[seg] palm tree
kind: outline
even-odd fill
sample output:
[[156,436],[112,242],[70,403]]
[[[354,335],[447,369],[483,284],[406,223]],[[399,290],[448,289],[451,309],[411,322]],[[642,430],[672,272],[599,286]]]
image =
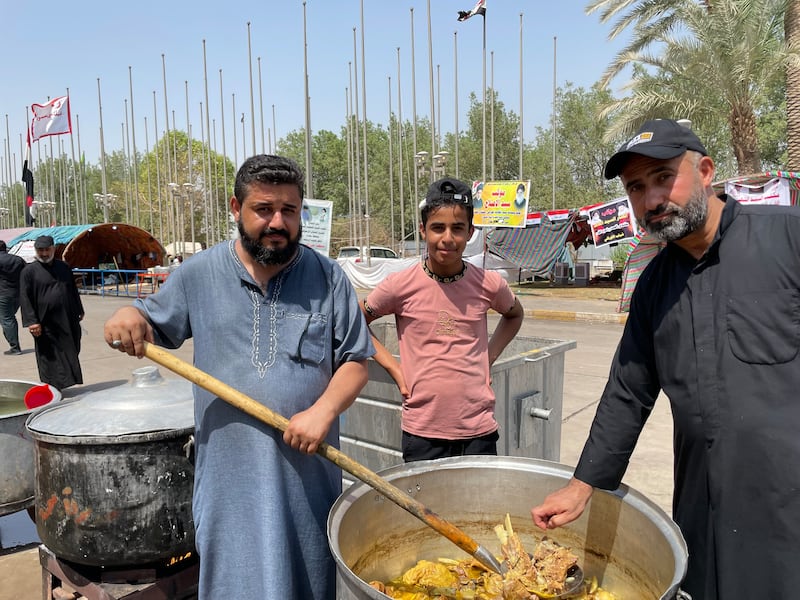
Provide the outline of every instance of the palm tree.
[[645,118],[667,114],[689,118],[701,128],[703,123],[714,119],[713,111],[724,110],[739,174],[761,171],[756,124],[757,110],[763,105],[769,89],[783,76],[791,54],[783,42],[784,24],[783,18],[789,0],[601,0],[594,0],[587,8],[587,12],[602,10],[601,21],[608,21],[612,16],[629,9],[614,25],[610,38],[632,27],[632,40],[615,58],[604,74],[602,81],[605,85],[626,67],[633,65],[644,66],[628,87],[632,94],[607,106],[603,114],[616,114],[614,133],[634,130]]
[[[786,168],[792,171],[800,171],[800,67],[795,59],[787,62],[786,74],[787,134],[788,156]],[[785,40],[788,48],[792,51],[791,56],[795,55],[800,43],[800,0],[790,0],[787,5],[784,21]]]

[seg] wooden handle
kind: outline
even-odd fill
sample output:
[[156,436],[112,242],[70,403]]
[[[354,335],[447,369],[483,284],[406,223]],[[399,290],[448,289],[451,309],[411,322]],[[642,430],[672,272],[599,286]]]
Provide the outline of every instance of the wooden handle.
[[[367,484],[396,504],[421,520],[433,529],[496,572],[500,572],[500,567],[496,560],[491,564],[493,557],[473,539],[460,529],[428,509],[421,503],[336,448],[323,442],[316,452],[321,455],[361,481]],[[145,356],[153,361],[192,382],[253,417],[284,433],[288,426],[288,420],[257,401],[168,352],[152,344],[145,342]]]

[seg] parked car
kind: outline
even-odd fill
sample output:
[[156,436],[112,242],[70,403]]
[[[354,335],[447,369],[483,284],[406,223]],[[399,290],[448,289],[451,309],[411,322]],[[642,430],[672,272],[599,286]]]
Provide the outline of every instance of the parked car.
[[[357,263],[367,263],[367,246],[344,246],[340,248],[337,260],[353,260]],[[370,246],[369,249],[370,262],[373,263],[399,259],[399,257],[391,248],[380,246]]]

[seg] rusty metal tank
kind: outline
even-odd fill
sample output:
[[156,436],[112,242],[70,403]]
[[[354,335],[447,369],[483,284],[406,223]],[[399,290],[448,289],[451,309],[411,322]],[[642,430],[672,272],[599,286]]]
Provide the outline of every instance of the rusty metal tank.
[[[686,572],[688,555],[685,542],[676,524],[656,505],[634,490],[622,485],[615,493],[596,491],[582,517],[567,526],[547,532],[547,536],[577,552],[586,577],[596,576],[603,587],[623,600],[669,600],[685,596],[678,590]],[[493,529],[509,513],[515,531],[521,534],[523,542],[531,547],[543,534],[532,522],[530,510],[550,493],[566,484],[574,469],[553,462],[521,457],[483,456],[460,457],[403,464],[381,471],[380,475],[462,529],[489,550],[499,553],[499,543]],[[349,487],[334,504],[328,518],[328,538],[337,566],[337,600],[387,599],[384,595],[368,585],[371,580],[390,581],[422,559],[435,560],[440,557],[469,558],[459,548],[362,482]]]

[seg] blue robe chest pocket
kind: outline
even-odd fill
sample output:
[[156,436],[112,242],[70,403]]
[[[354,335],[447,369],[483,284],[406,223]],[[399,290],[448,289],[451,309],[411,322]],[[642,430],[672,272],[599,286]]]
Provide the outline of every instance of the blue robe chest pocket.
[[317,365],[321,364],[326,358],[326,349],[329,344],[328,339],[327,316],[319,313],[310,314],[287,314],[284,323],[285,327],[283,340],[286,344],[285,348],[290,358],[300,362],[305,362]]
[[779,364],[791,361],[796,357],[800,348],[800,291],[791,289],[778,290],[732,296],[727,301],[727,336],[733,355],[741,361],[752,364]]

